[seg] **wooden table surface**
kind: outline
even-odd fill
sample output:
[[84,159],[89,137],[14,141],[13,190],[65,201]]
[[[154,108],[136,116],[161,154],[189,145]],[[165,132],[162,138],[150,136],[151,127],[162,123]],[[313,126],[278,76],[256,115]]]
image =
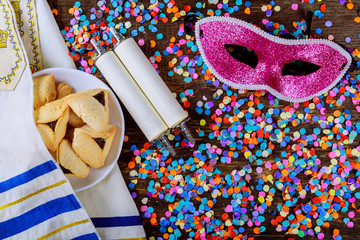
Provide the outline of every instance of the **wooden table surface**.
[[[269,20],[282,24],[288,29],[293,31],[293,21],[298,22],[305,18],[308,10],[314,11],[319,9],[321,3],[326,3],[325,17],[318,19],[314,15],[312,25],[312,34],[317,27],[322,29],[322,33],[317,37],[326,38],[330,34],[334,36],[335,42],[343,44],[350,49],[360,48],[360,24],[353,21],[360,9],[360,2],[354,0],[355,8],[350,10],[336,0],[302,4],[298,1],[292,1],[275,1],[281,8],[281,12],[273,12]],[[197,142],[193,150],[196,150],[198,145],[202,143],[210,143],[221,147],[217,139],[210,139],[206,136],[212,131],[206,126],[212,121],[211,116],[196,114],[195,109],[197,102],[205,96],[210,97],[217,107],[221,100],[212,99],[211,95],[218,89],[222,89],[221,85],[217,88],[213,85],[206,83],[199,67],[195,67],[199,75],[198,79],[186,84],[181,76],[176,74],[170,78],[166,75],[170,69],[167,62],[174,57],[163,56],[162,61],[158,63],[160,74],[172,92],[179,93],[187,89],[194,89],[194,96],[188,97],[191,106],[187,109],[191,118],[188,124]],[[125,133],[129,140],[125,143],[118,163],[127,183],[136,178],[129,178],[128,162],[134,157],[130,147],[135,144],[139,150],[147,140],[124,107],[126,127]],[[168,45],[172,36],[177,36],[179,24],[183,22],[183,17],[177,21],[157,24],[160,33],[164,33],[164,39],[157,41],[157,45],[151,49],[149,41],[154,40],[154,34],[142,34],[146,44],[141,47],[147,57],[153,56],[156,50],[162,52]],[[261,6],[268,4],[270,1],[252,0],[251,15],[244,14],[244,5],[231,16],[253,23],[266,30],[261,21],[266,18],[265,13],[261,11]],[[359,221],[358,214],[354,220],[355,228],[347,228],[340,218],[331,222],[331,227],[324,231],[328,239],[332,239],[332,231],[335,227],[341,230],[342,239],[360,239]],[[71,26],[69,22],[72,17],[68,12],[69,8],[73,7],[75,1],[69,0],[47,0],[52,8],[56,8],[59,13],[55,17],[60,28]],[[283,232],[278,233],[269,221],[264,224],[268,229],[260,235],[255,235],[251,229],[245,231],[249,235],[257,239],[287,239],[291,237],[301,239],[295,235],[287,235]],[[138,179],[138,183],[131,191],[137,194],[135,201],[139,209],[142,205],[141,200],[147,196],[147,187],[151,177],[144,179]],[[240,157],[229,164],[217,164],[218,168],[226,174],[235,169],[240,169],[249,162],[240,153]],[[150,197],[147,205],[153,206],[158,214],[158,221],[163,215],[168,206],[168,202]],[[206,15],[206,9],[217,10],[216,5],[204,1],[205,9],[196,9],[196,1],[190,1],[176,1],[176,5],[182,10],[184,5],[190,5],[194,9]],[[149,219],[143,218],[144,227],[148,237],[153,236],[163,236],[159,231],[159,226],[152,226]],[[220,218],[229,200],[218,198],[219,202],[214,207],[216,217]],[[342,110],[346,108],[350,110],[352,115],[352,121],[359,121],[359,116],[353,105],[348,102],[339,107],[332,108]],[[178,154],[174,159],[182,158],[187,159],[193,156],[193,151],[189,151],[189,148],[183,149],[177,146],[176,150]],[[97,1],[80,1],[85,15],[90,16],[89,9],[96,6]],[[318,157],[329,161],[328,150],[317,149]],[[129,21],[134,25],[134,29],[139,26],[134,17],[121,20],[116,20],[113,22]],[[194,130],[200,128],[205,131],[205,137],[199,137]],[[299,3],[299,11],[291,10],[291,3]],[[303,123],[301,126],[311,130],[316,125]],[[328,28],[324,24],[328,20],[332,20],[333,26]],[[279,156],[281,149],[274,152],[271,160]],[[200,126],[200,119],[204,119],[208,123],[204,127]],[[283,203],[282,198],[276,197],[273,203]],[[280,109],[288,104],[281,101],[278,107]],[[186,239],[188,235],[183,230],[181,239]],[[349,36],[352,39],[350,43],[345,42],[345,38]],[[142,2],[146,8],[150,5],[149,1]],[[253,181],[248,184],[254,188],[257,184]],[[357,141],[349,147],[357,146],[359,142],[358,138]],[[351,76],[356,76],[359,72],[352,72]],[[290,125],[291,131],[299,130],[295,128]],[[249,96],[250,92],[238,97]],[[150,22],[144,22],[145,29]],[[264,96],[261,102],[268,102]],[[100,73],[95,74],[101,79]],[[225,146],[223,150],[229,150]],[[155,146],[150,148],[156,150]],[[257,167],[253,162],[252,166]],[[308,237],[307,239],[317,239]]]

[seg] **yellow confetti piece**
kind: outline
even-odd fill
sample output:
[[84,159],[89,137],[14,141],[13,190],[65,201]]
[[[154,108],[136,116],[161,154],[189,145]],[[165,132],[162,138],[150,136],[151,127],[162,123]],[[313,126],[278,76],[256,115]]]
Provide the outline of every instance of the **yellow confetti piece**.
[[141,163],[141,157],[140,156],[136,156],[135,159],[136,163]]
[[334,189],[330,189],[329,193],[331,196],[335,196],[335,190]]
[[266,199],[267,201],[272,202],[273,201],[273,197],[269,195],[266,197]]
[[175,139],[175,136],[173,134],[169,134],[168,137],[169,140],[171,141]]
[[327,119],[328,122],[332,122],[334,120],[334,116],[328,116]]
[[131,170],[133,171],[130,171],[129,175],[133,177],[138,176],[138,172],[135,170]]

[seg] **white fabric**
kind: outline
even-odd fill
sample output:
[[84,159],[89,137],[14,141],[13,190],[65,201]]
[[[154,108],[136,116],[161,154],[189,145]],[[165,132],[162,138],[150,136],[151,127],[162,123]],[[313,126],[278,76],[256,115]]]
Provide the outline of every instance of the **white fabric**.
[[75,68],[75,65],[71,58],[68,54],[68,50],[65,44],[53,15],[48,4],[45,0],[36,0],[36,8],[40,38],[40,43],[41,55],[43,63],[43,68],[59,67],[70,68]]
[[[0,28],[5,24],[11,28],[8,32],[12,34],[13,38],[8,38],[6,48],[17,48],[22,49],[22,61],[27,65],[18,73],[21,78],[14,91],[0,91],[0,152],[0,239],[35,239],[47,236],[53,239],[68,239],[78,237],[85,234],[92,234],[93,239],[98,239],[96,231],[85,210],[81,206],[69,183],[47,150],[34,123],[33,114],[33,82],[25,50],[15,23],[14,13],[9,2],[3,0],[1,4],[3,13],[7,14],[6,18],[0,17]],[[1,55],[0,60],[2,66],[12,66],[11,58],[6,55]],[[81,232],[76,228],[81,226]]]
[[[91,217],[122,216],[138,216],[139,214],[135,204],[128,190],[125,182],[122,176],[118,165],[116,165],[106,178],[96,185],[87,190],[76,193]],[[104,239],[141,238],[145,237],[145,233],[142,225],[137,225],[139,226],[99,228],[96,229]]]
[[[139,216],[137,208],[129,193],[117,164],[106,178],[96,185],[77,194],[90,217],[108,217]],[[38,16],[38,22],[40,33],[41,52],[44,68],[61,67],[75,68],[73,61],[68,55],[68,51],[48,5],[45,0],[36,0],[36,4]],[[127,227],[103,227],[98,229],[99,234],[105,239],[140,238],[145,238],[145,233],[142,225]]]

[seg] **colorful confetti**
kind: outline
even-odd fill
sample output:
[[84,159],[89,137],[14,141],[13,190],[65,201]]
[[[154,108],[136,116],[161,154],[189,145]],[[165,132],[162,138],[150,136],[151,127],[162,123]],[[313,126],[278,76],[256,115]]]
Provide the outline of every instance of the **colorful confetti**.
[[[135,38],[140,46],[149,47],[153,55],[148,58],[156,70],[161,62],[164,67],[168,66],[167,75],[170,80],[174,76],[184,81],[179,83],[185,88],[176,96],[185,109],[192,113],[197,121],[192,133],[200,139],[194,147],[176,131],[167,136],[174,145],[192,153],[192,157],[182,158],[180,154],[172,159],[161,145],[147,142],[130,146],[133,157],[127,164],[130,178],[129,188],[134,198],[140,198],[135,186],[141,182],[146,184],[147,195],[141,197],[139,209],[144,220],[158,230],[159,234],[148,239],[251,239],[263,233],[283,234],[292,237],[304,237],[341,239],[342,228],[355,228],[354,219],[359,218],[360,208],[358,202],[360,198],[360,147],[359,142],[360,124],[352,117],[360,112],[360,74],[354,77],[348,74],[330,91],[307,102],[290,104],[282,101],[263,91],[245,91],[234,89],[218,81],[203,62],[194,39],[184,33],[184,24],[180,22],[190,12],[200,17],[209,16],[230,16],[236,12],[245,16],[256,10],[263,15],[261,28],[276,36],[290,34],[299,39],[304,38],[307,27],[305,19],[295,19],[287,30],[283,24],[271,21],[271,17],[286,11],[301,11],[308,4],[318,4],[314,13],[317,24],[310,37],[320,37],[334,40],[334,35],[323,36],[322,26],[333,28],[333,22],[328,14],[330,6],[313,0],[294,1],[287,8],[271,0],[255,6],[251,1],[225,1],[211,0],[197,3],[191,6],[172,0],[142,2],[115,0],[110,1],[100,0],[87,12],[83,12],[80,1],[67,11],[71,16],[70,25],[61,30],[71,54],[79,69],[93,74],[98,72],[94,64],[96,56],[89,40],[94,37],[106,50],[114,46],[115,41],[109,30],[112,25],[121,33]],[[340,0],[338,7],[350,11],[355,5],[350,1]],[[179,28],[176,36],[168,36],[163,26]],[[192,88],[195,81],[203,81],[206,90]],[[347,43],[354,41],[359,33],[342,38]],[[157,200],[167,204],[167,209],[157,209]],[[358,60],[360,53],[359,49],[353,49],[352,54]],[[360,22],[359,16],[352,16],[351,21]]]

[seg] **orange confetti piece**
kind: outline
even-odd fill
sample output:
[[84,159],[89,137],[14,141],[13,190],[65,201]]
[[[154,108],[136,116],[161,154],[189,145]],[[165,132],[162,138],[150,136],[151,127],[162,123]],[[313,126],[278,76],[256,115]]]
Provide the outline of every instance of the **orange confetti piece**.
[[336,212],[334,212],[331,214],[334,219],[338,219],[339,218],[339,214]]
[[338,110],[335,110],[333,114],[334,114],[335,117],[339,117],[341,114],[342,113]]
[[155,218],[151,218],[150,221],[151,225],[157,225],[157,220]]
[[88,62],[89,65],[92,66],[93,66],[95,62],[94,61],[93,59],[89,59]]
[[128,165],[129,169],[133,169],[135,167],[135,163],[131,161],[128,163]]
[[58,10],[56,9],[52,9],[51,12],[57,16],[58,14]]
[[213,12],[210,8],[207,12],[208,17],[209,16],[213,16],[215,14],[214,11]]
[[354,20],[356,23],[360,23],[360,17],[355,17]]
[[346,5],[347,8],[351,10],[352,9],[354,8],[354,4],[350,1],[352,0],[349,0],[349,1]]
[[160,55],[158,56],[156,56],[155,59],[156,62],[161,62],[161,58],[162,59]]
[[179,10],[177,6],[173,6],[172,8],[172,12],[175,12],[173,13],[179,12]]
[[330,223],[328,222],[324,222],[322,226],[326,228],[329,228],[330,227]]
[[260,234],[260,228],[259,227],[255,227],[253,230],[255,234]]
[[152,40],[150,40],[150,44],[151,48],[154,48],[156,45],[156,41]]
[[249,7],[246,7],[244,11],[244,13],[249,15],[251,12]]

